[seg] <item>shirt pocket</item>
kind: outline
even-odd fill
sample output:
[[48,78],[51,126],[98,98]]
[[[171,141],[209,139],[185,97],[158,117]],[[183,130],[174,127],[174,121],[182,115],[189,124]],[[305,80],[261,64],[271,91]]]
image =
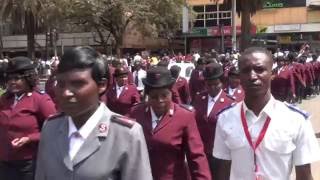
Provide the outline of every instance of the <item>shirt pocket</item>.
[[231,136],[227,138],[225,142],[226,144],[229,148],[229,149],[233,150],[237,150],[245,147],[245,144],[244,139],[238,136]]
[[265,140],[263,144],[266,149],[272,152],[274,152],[280,154],[289,154],[293,152],[296,148],[295,144],[293,143],[291,138],[283,136],[285,137],[283,138],[270,138]]

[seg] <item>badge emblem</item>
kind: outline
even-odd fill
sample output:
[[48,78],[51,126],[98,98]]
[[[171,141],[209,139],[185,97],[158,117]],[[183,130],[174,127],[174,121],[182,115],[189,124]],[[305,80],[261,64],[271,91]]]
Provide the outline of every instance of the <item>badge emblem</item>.
[[99,132],[102,133],[106,133],[107,132],[107,128],[108,128],[106,124],[105,123],[101,123],[100,125],[99,123]]

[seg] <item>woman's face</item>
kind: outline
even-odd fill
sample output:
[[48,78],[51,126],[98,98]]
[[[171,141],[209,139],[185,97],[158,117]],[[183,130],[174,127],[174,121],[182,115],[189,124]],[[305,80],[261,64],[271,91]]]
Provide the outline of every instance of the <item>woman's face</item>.
[[151,89],[148,94],[148,102],[149,104],[152,108],[157,116],[161,116],[165,114],[170,108],[170,107],[172,100],[172,94],[169,88],[161,88],[157,89]]
[[30,86],[28,84],[24,76],[20,74],[9,74],[7,78],[7,88],[8,92],[15,94],[21,94],[30,90]]

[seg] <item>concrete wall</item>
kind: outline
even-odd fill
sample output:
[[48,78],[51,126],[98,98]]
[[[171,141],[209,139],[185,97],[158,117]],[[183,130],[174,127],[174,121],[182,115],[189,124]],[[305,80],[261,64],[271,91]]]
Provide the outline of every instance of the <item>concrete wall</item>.
[[268,25],[287,24],[294,24],[301,23],[299,24],[307,23],[307,7],[300,7],[298,8],[287,8],[267,9],[261,10],[256,13],[252,18],[252,22],[257,25]]

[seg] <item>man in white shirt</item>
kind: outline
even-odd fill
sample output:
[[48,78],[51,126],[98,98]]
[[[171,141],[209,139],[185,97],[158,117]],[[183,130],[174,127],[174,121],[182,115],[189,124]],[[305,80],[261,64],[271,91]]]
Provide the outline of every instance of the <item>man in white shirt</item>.
[[104,103],[99,102],[99,96],[105,89],[105,78],[107,73],[105,65],[102,59],[95,50],[89,47],[78,47],[65,52],[62,57],[57,70],[57,79],[56,94],[58,105],[63,113],[52,117],[45,124],[42,130],[38,153],[37,157],[36,180],[67,180],[71,179],[78,180],[100,179],[117,180],[117,179],[128,180],[136,179],[143,180],[152,180],[151,172],[147,147],[141,126],[128,118],[119,115],[109,110]]
[[270,89],[272,70],[272,56],[266,49],[254,47],[245,50],[239,61],[240,79],[245,92],[245,100],[227,109],[219,115],[216,131],[213,152],[213,156],[219,159],[218,164],[219,170],[216,179],[221,180],[229,179],[234,180],[289,180],[293,165],[295,166],[296,176],[296,180],[311,180],[312,176],[310,166],[311,163],[319,159],[320,153],[319,146],[314,134],[308,115],[294,107],[274,99],[271,94]]
[[142,69],[141,65],[141,61],[135,61],[134,64],[134,70],[133,74],[134,82],[137,87],[137,89],[139,92],[140,93],[144,90],[144,86],[142,82],[142,79],[146,77],[146,71]]

